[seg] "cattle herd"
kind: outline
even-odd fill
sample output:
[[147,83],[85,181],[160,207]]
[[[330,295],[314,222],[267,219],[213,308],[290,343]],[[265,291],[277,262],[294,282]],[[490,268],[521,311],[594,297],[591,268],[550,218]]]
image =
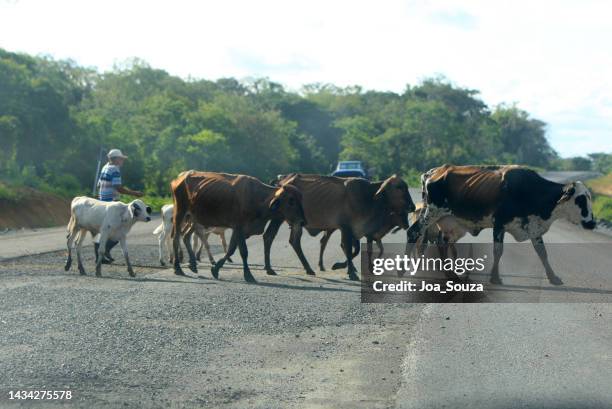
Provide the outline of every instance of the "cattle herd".
[[[345,261],[334,264],[333,269],[346,268],[350,280],[359,280],[353,260],[360,250],[359,240],[366,237],[368,258],[372,259],[372,245],[375,240],[379,247],[379,258],[383,251],[381,240],[389,231],[403,229],[407,231],[407,252],[414,242],[419,252],[427,241],[450,245],[468,233],[476,235],[484,228],[493,228],[494,258],[490,281],[501,285],[498,264],[503,251],[504,234],[508,231],[518,242],[530,239],[545,268],[548,281],[556,286],[562,283],[549,264],[542,237],[556,219],[562,218],[588,229],[595,227],[589,190],[580,182],[561,184],[544,179],[533,170],[516,165],[494,166],[461,166],[443,165],[422,174],[422,205],[417,209],[411,198],[406,182],[394,175],[382,181],[374,182],[359,178],[348,178],[298,173],[280,176],[270,185],[250,176],[211,172],[185,171],[170,183],[174,204],[162,208],[162,223],[154,232],[159,235],[161,265],[171,261],[176,275],[184,275],[181,265],[181,237],[187,251],[190,270],[197,274],[197,263],[202,244],[208,252],[212,275],[217,279],[220,270],[238,248],[243,264],[244,280],[255,282],[248,265],[248,251],[246,241],[250,236],[263,234],[266,274],[277,275],[272,267],[270,252],[272,243],[281,225],[285,222],[290,226],[290,243],[307,274],[315,274],[301,248],[301,238],[304,228],[312,237],[323,232],[318,267],[324,272],[323,253],[332,233],[339,229]],[[126,236],[136,221],[150,221],[151,209],[138,199],[126,205],[119,202],[107,203],[84,197],[77,197],[72,201],[67,243],[68,255],[65,270],[70,269],[72,248],[75,244],[80,274],[85,274],[80,252],[86,233],[100,234],[100,245],[103,249],[107,240],[120,241],[129,274],[134,275],[128,256]],[[216,262],[211,255],[207,239],[212,232],[222,238],[225,254]],[[232,229],[229,244],[225,244],[225,229]],[[96,265],[96,275],[100,275],[101,256]],[[409,226],[408,213],[413,213],[413,223]],[[197,250],[196,240],[191,240],[192,234],[201,241]]]

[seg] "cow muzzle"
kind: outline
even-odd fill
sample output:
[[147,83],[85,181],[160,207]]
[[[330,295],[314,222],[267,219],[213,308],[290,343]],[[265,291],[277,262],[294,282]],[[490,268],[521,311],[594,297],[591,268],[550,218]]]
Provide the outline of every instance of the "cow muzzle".
[[596,226],[596,221],[593,219],[587,222],[583,221],[581,221],[581,223],[582,227],[589,230],[593,230]]
[[151,221],[151,217],[147,216],[146,215],[145,221],[147,222]]

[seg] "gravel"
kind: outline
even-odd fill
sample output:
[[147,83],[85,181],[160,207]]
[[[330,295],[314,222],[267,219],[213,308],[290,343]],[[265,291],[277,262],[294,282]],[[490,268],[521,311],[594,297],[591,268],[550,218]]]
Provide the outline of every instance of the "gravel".
[[[331,394],[342,400],[342,382],[336,382],[336,377],[351,378],[356,385],[369,383],[369,375],[392,368],[399,374],[399,362],[376,366],[368,362],[381,346],[370,341],[372,335],[388,340],[387,347],[393,349],[404,348],[407,342],[406,324],[416,319],[420,308],[408,305],[369,305],[360,303],[359,285],[344,279],[341,273],[309,277],[300,272],[282,272],[278,277],[266,277],[259,265],[252,268],[260,284],[252,285],[243,283],[241,269],[232,264],[221,271],[221,280],[212,280],[207,263],[202,265],[200,276],[177,277],[169,270],[150,265],[158,256],[156,245],[130,245],[130,253],[137,277],[129,278],[118,251],[117,265],[103,266],[102,279],[94,276],[92,248],[84,248],[86,276],[79,276],[74,265],[70,272],[63,272],[65,252],[55,252],[0,262],[0,357],[0,407],[5,401],[9,390],[23,389],[73,390],[73,403],[80,407],[200,407],[293,407],[322,398],[320,394]],[[398,387],[399,377],[388,382],[391,390]],[[388,397],[381,396],[378,406],[386,407]],[[52,402],[28,402],[37,407]],[[363,370],[363,365],[376,367],[369,372]],[[344,398],[349,402],[355,395],[354,391]],[[347,355],[353,363],[346,367]],[[327,379],[325,387],[320,386],[322,379]]]

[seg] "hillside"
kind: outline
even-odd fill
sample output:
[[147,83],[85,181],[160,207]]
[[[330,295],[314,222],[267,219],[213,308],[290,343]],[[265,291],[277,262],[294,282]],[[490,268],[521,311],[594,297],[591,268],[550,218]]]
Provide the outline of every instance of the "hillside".
[[17,190],[14,198],[0,198],[0,231],[5,229],[45,227],[56,226],[68,223],[69,216],[70,200],[66,199],[54,194],[40,191],[30,188],[22,187]]

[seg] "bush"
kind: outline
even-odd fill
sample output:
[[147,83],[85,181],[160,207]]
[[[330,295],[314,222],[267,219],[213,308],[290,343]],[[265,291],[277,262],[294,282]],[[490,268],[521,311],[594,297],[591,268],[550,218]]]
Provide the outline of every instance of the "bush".
[[13,187],[0,182],[0,200],[14,201],[18,200],[20,196],[17,190]]
[[593,212],[596,219],[604,219],[608,221],[612,221],[612,197],[610,197],[599,195],[595,195],[594,198],[592,208],[593,206]]

